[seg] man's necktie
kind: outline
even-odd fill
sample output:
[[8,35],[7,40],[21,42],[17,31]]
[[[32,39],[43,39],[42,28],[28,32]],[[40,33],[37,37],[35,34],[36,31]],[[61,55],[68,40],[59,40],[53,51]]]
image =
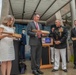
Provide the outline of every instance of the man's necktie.
[[[36,25],[36,29],[39,30],[39,27],[37,22]],[[41,38],[41,34],[40,35],[39,33],[38,38]]]
[[36,29],[39,30],[38,25],[36,22]]

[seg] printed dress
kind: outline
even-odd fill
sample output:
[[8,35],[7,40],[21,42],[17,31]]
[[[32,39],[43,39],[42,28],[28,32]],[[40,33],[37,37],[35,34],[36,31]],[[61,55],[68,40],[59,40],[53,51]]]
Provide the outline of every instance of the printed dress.
[[[0,40],[0,61],[5,61],[14,60],[15,59],[15,55],[13,42],[13,38],[7,37],[6,37]],[[0,27],[3,27],[5,32],[7,32],[14,33],[14,29],[6,26],[4,25],[0,25]],[[6,34],[1,34],[4,35]]]

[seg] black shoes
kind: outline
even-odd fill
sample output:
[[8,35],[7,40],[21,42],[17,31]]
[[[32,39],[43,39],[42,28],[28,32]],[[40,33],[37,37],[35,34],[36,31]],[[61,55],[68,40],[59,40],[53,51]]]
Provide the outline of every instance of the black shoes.
[[35,71],[37,70],[33,70],[33,72],[31,72],[35,75],[39,75],[44,73],[43,72],[39,70]]
[[39,70],[36,71],[40,74],[43,74],[43,72]]
[[58,69],[53,69],[52,72],[54,72],[58,71]]
[[62,70],[65,72],[67,72],[67,69]]
[[75,64],[74,69],[76,69],[76,65]]
[[34,69],[32,73],[35,75],[39,75],[39,73],[35,70]]
[[[53,69],[52,72],[54,72],[58,71],[58,69]],[[62,70],[65,72],[67,72],[67,69]]]

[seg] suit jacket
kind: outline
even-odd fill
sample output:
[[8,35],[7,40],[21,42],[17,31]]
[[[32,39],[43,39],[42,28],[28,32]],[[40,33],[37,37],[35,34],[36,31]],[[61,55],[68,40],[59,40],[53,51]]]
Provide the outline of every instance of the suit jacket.
[[[68,35],[67,29],[65,27],[61,26],[59,27],[55,27],[55,29],[53,33],[53,37],[54,41],[60,41],[61,43],[57,45],[58,44],[55,44],[55,48],[60,49],[66,48],[67,46],[67,42],[66,42]],[[61,32],[59,32],[60,27],[61,28],[64,30]],[[61,35],[60,36],[60,34],[61,34]]]
[[[74,37],[76,37],[76,29],[74,27],[71,31],[71,38]],[[73,42],[73,46],[74,44],[76,47],[75,43],[76,45],[76,40],[74,40]]]
[[[36,29],[35,23],[34,22],[30,22],[27,26],[27,33],[30,37],[29,42],[30,45],[38,45],[40,42],[38,37],[36,35],[35,37],[36,33],[31,30]],[[40,29],[41,31],[42,27],[41,24],[38,23]]]

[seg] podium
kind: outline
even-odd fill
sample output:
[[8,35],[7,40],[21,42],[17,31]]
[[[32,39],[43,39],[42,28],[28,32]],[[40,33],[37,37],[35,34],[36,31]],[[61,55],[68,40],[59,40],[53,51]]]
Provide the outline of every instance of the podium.
[[51,68],[54,66],[49,62],[51,62],[50,58],[51,60],[50,55],[50,45],[53,45],[53,40],[51,40],[51,43],[46,43],[42,44],[42,53],[41,64],[40,68],[42,69]]

